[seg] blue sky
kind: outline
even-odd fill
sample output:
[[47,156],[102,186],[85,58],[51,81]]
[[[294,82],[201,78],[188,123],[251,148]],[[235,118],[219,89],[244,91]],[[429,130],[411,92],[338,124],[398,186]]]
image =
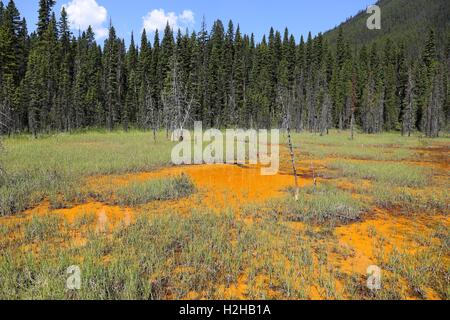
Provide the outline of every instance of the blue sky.
[[[374,3],[375,0],[281,0],[272,1],[260,0],[159,0],[57,0],[55,10],[58,14],[64,5],[67,9],[74,31],[79,27],[83,29],[88,25],[93,25],[99,41],[103,41],[110,17],[119,35],[129,41],[131,30],[140,35],[144,25],[150,34],[156,28],[161,28],[168,20],[172,26],[199,30],[204,15],[209,30],[215,19],[220,19],[226,24],[230,18],[235,24],[239,23],[242,31],[246,33],[255,33],[256,38],[260,39],[272,26],[276,29],[283,30],[288,27],[298,40],[301,34],[306,35],[310,30],[314,35],[332,28],[359,11]],[[30,30],[34,30],[37,19],[38,0],[15,0],[16,4],[22,14],[27,20]]]

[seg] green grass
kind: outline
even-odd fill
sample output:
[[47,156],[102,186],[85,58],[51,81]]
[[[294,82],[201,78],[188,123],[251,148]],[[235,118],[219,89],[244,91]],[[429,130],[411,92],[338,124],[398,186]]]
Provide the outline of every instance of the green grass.
[[91,225],[92,224],[97,220],[97,216],[95,213],[91,212],[87,213],[88,212],[83,213],[83,214],[76,216],[71,226],[72,228],[76,230],[80,230],[82,227]]
[[114,196],[115,200],[115,203],[125,206],[135,206],[148,203],[148,202],[155,201],[174,200],[183,198],[188,196],[195,192],[196,188],[193,182],[188,176],[182,174],[177,177],[154,180],[146,182],[135,182],[123,187],[121,187],[116,191]]
[[[241,297],[252,299],[310,299],[314,287],[322,298],[335,299],[403,299],[407,297],[428,298],[430,288],[442,299],[448,299],[449,289],[446,277],[448,270],[442,257],[448,253],[448,230],[444,229],[434,234],[433,238],[438,241],[431,245],[423,243],[417,253],[408,253],[397,250],[388,255],[376,254],[378,264],[383,270],[382,290],[375,292],[367,290],[364,276],[340,272],[335,259],[330,258],[331,253],[345,260],[353,255],[353,251],[342,245],[328,228],[308,227],[304,230],[293,229],[284,223],[286,219],[276,219],[270,214],[262,214],[248,223],[236,218],[232,212],[215,213],[204,211],[198,211],[188,215],[181,215],[175,212],[163,215],[150,215],[143,212],[138,215],[138,219],[130,225],[123,225],[111,233],[96,233],[90,229],[81,233],[88,239],[84,246],[72,245],[69,240],[62,246],[59,241],[71,235],[72,227],[51,216],[37,218],[22,226],[27,241],[11,243],[3,248],[0,258],[0,299],[38,299],[108,300],[131,299],[145,300],[152,299],[178,299],[192,297],[207,299],[237,299]],[[66,290],[67,268],[75,264],[81,268],[81,290]],[[226,289],[240,283],[247,285],[246,289],[237,294],[232,291],[226,294]],[[30,250],[23,250],[31,242],[40,255],[35,254]],[[80,223],[85,226],[93,221],[87,215]]]
[[[85,178],[94,175],[105,175],[147,171],[170,165],[170,157],[172,148],[175,144],[167,140],[164,132],[159,132],[156,144],[151,133],[137,131],[123,132],[119,131],[106,133],[90,131],[84,133],[47,135],[35,140],[26,135],[15,136],[3,140],[4,150],[1,151],[0,158],[6,173],[0,176],[0,216],[10,215],[34,207],[47,197],[55,208],[66,206],[68,202],[84,202],[86,195],[82,189]],[[329,135],[323,137],[307,133],[293,135],[293,140],[300,157],[309,157],[320,158],[330,156],[334,157],[377,160],[400,160],[414,156],[413,148],[447,144],[448,137],[436,139],[426,139],[416,136],[409,138],[400,136],[396,133],[388,133],[380,135],[357,135],[355,140],[350,140],[347,132],[333,132]],[[286,135],[281,135],[281,143],[286,145]],[[411,184],[421,184],[415,178]],[[409,177],[405,184],[411,185]]]
[[450,200],[447,190],[435,188],[431,190],[410,190],[402,188],[388,188],[383,184],[377,183],[368,192],[373,198],[376,206],[387,209],[398,208],[407,213],[426,213],[449,214],[450,210]]
[[316,187],[305,187],[300,190],[299,201],[294,201],[294,188],[288,190],[292,195],[283,199],[271,200],[262,205],[253,206],[247,207],[244,211],[245,215],[256,216],[268,213],[286,220],[306,222],[316,224],[329,225],[333,225],[355,221],[359,219],[361,215],[367,208],[364,204],[352,197],[351,193],[339,189],[329,185],[323,185]]
[[[425,138],[420,135],[416,135],[411,137],[402,137],[399,133],[393,132],[394,133],[372,134],[356,134],[354,140],[350,140],[350,133],[347,131],[339,132],[335,130],[331,130],[329,135],[320,136],[320,135],[308,133],[293,133],[293,142],[301,148],[304,145],[336,146],[357,147],[365,147],[388,148],[392,147],[401,148],[419,148],[428,147],[437,144],[447,144],[450,137],[449,135],[434,139]],[[288,140],[284,134],[281,138],[284,144]]]
[[[447,258],[449,240],[447,228],[437,229],[431,240],[425,237],[417,240],[418,251],[413,253],[397,250],[389,254],[378,252],[375,262],[383,269],[383,289],[377,292],[367,290],[364,274],[341,273],[339,263],[353,256],[357,251],[341,243],[335,234],[335,226],[359,220],[369,206],[351,194],[322,182],[316,187],[302,188],[299,202],[293,201],[292,196],[247,208],[239,213],[199,211],[188,214],[173,212],[157,215],[152,212],[136,212],[137,220],[117,227],[114,231],[98,232],[95,227],[96,214],[87,212],[77,217],[71,224],[51,212],[43,216],[36,216],[25,222],[0,225],[0,299],[179,299],[193,296],[202,299],[307,299],[313,297],[313,289],[323,298],[385,299],[428,298],[430,288],[442,299],[449,299]],[[126,206],[138,206],[150,201],[177,199],[188,196],[196,190],[191,181],[184,176],[118,186],[107,185],[97,191],[85,189],[85,178],[97,175],[120,174],[147,171],[169,165],[172,143],[167,141],[163,133],[159,133],[158,143],[153,144],[152,133],[132,132],[92,132],[71,135],[63,134],[32,140],[24,135],[5,140],[6,151],[0,158],[7,172],[0,187],[0,216],[22,211],[48,198],[54,208],[69,206],[91,198]],[[433,191],[416,196],[417,188],[430,187],[430,172],[417,166],[404,164],[348,162],[340,161],[331,164],[336,176],[345,175],[356,183],[362,179],[373,180],[373,188],[360,192],[363,197],[374,196],[374,205],[388,208],[400,206],[408,210],[446,212],[449,204],[445,187],[438,193],[439,185],[433,186]],[[399,160],[414,157],[414,149],[448,143],[445,138],[433,140],[401,137],[397,134],[357,135],[354,141],[348,140],[348,133],[334,133],[324,137],[307,134],[293,135],[301,156],[303,151],[314,157],[337,157],[368,160]],[[78,291],[66,290],[67,267],[79,265],[82,272],[82,288]],[[380,243],[375,248],[384,248],[380,234],[374,227],[369,236]],[[227,288],[245,284],[247,288],[238,293],[231,289],[226,295]],[[304,222],[298,229],[296,221]]]
[[384,270],[390,271],[388,276],[396,282],[394,285],[398,288],[405,287],[401,283],[407,284],[403,294],[418,299],[432,299],[431,292],[434,292],[434,296],[446,300],[450,299],[450,285],[448,279],[449,271],[449,267],[447,263],[449,248],[449,229],[444,225],[437,225],[435,228],[436,232],[430,235],[417,235],[414,245],[414,250],[404,250],[396,248],[390,253],[386,253],[379,247],[374,249],[376,253],[378,265]]
[[187,197],[196,192],[196,187],[190,178],[184,173],[179,176],[162,178],[141,182],[133,181],[126,185],[120,186],[108,182],[92,189],[87,187],[64,188],[57,193],[50,195],[49,200],[51,209],[58,209],[70,207],[76,204],[84,203],[90,200],[100,201],[107,204],[133,207],[136,206],[146,204],[153,201],[160,201],[175,200]]
[[[424,138],[418,135],[411,137],[402,137],[397,133],[385,133],[377,135],[357,134],[354,140],[351,141],[349,132],[331,131],[329,135],[321,136],[316,134],[306,133],[293,133],[292,137],[295,149],[300,158],[313,159],[333,158],[366,160],[385,161],[398,161],[408,159],[412,160],[418,158],[418,155],[414,149],[439,145],[448,145],[449,136],[433,139]],[[287,145],[287,138],[285,134],[281,138],[283,144]]]
[[[46,254],[45,260],[25,251],[6,248],[0,259],[0,299],[143,299],[173,299],[186,298],[189,293],[196,293],[206,299],[225,299],[224,289],[236,283],[243,273],[247,273],[249,283],[253,283],[261,276],[268,277],[278,295],[293,299],[308,298],[312,284],[316,283],[312,263],[315,250],[305,236],[271,220],[261,221],[248,225],[238,220],[230,213],[195,212],[185,218],[177,213],[150,217],[144,213],[140,214],[138,220],[129,226],[123,226],[110,235],[91,233],[85,246],[81,247],[63,246],[54,246],[54,239],[45,237],[39,242],[41,254]],[[78,264],[82,272],[82,286],[80,291],[66,291],[67,267]],[[267,297],[267,287],[256,292],[250,287],[244,294],[250,297]],[[301,274],[302,282],[293,276]],[[289,261],[288,269],[283,261]],[[296,238],[294,246],[291,241]],[[274,259],[274,253],[279,257]]]
[[397,163],[362,163],[339,161],[334,161],[327,165],[328,168],[336,171],[336,175],[352,178],[373,180],[385,184],[406,187],[421,187],[429,185],[431,181],[431,174],[430,170],[416,166]]
[[289,201],[289,208],[291,208],[291,217],[296,220],[305,221],[312,221],[318,223],[325,223],[329,222],[333,223],[338,222],[342,222],[346,223],[357,220],[364,211],[366,207],[359,201],[354,199],[350,193],[331,187],[321,186],[318,188],[311,187],[302,190],[300,194],[300,202]]
[[40,241],[53,238],[58,234],[62,221],[60,217],[53,215],[49,215],[43,216],[33,216],[31,220],[25,224],[24,229],[24,234],[26,242],[31,242]]
[[131,132],[114,132],[110,133],[92,132],[77,134],[60,134],[44,137],[34,140],[27,136],[18,136],[4,140],[5,151],[0,156],[6,171],[3,184],[0,184],[0,216],[9,215],[23,211],[38,204],[45,198],[49,197],[56,207],[63,205],[64,200],[58,196],[62,193],[66,198],[75,199],[83,194],[79,191],[86,177],[97,175],[120,174],[132,172],[150,171],[170,164],[170,155],[173,143],[167,140],[162,132],[158,134],[158,142],[154,143],[151,133],[133,131]]

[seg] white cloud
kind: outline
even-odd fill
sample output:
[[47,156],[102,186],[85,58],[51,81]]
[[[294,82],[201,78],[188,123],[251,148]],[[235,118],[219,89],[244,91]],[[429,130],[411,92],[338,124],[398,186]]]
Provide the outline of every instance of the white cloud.
[[194,14],[191,10],[184,10],[180,16],[179,17],[180,22],[187,25],[193,24],[195,23]]
[[105,7],[101,6],[94,0],[72,0],[67,4],[63,5],[67,12],[69,21],[73,29],[78,29],[85,30],[91,25],[96,35],[97,40],[98,39],[106,37],[108,33],[108,29],[103,26],[107,19],[107,11]]
[[190,10],[185,10],[180,14],[178,15],[174,12],[168,12],[166,13],[164,9],[154,9],[147,14],[143,19],[143,28],[149,32],[153,32],[157,30],[161,31],[165,29],[167,22],[173,29],[184,28],[189,27],[195,23],[194,13]]

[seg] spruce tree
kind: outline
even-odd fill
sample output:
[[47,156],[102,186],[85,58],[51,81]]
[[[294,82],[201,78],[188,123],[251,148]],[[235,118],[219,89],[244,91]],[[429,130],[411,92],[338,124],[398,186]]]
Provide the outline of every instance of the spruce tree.
[[134,36],[132,32],[130,46],[128,50],[127,57],[126,67],[127,71],[127,82],[126,101],[125,101],[122,119],[122,124],[125,131],[129,130],[130,123],[136,123],[136,118],[137,108],[139,101],[139,79],[137,65],[138,67],[138,51],[136,47],[135,48]]
[[207,74],[208,84],[206,92],[209,98],[208,102],[207,119],[207,123],[212,127],[220,126],[224,124],[226,94],[224,86],[225,80],[224,45],[225,45],[224,38],[224,28],[223,23],[218,19],[214,24],[211,33],[208,51],[209,53]]
[[51,20],[52,10],[56,2],[55,0],[39,0],[39,8],[38,15],[37,32],[39,37],[42,37],[45,32],[47,31],[49,24]]
[[0,25],[2,24],[4,11],[4,5],[2,0],[0,0]]
[[164,81],[167,76],[170,69],[171,58],[174,52],[175,45],[173,31],[168,22],[165,28],[163,37],[161,45],[161,49],[159,57],[159,66],[160,80],[162,84]]
[[119,75],[118,71],[119,67],[119,47],[115,29],[110,23],[108,40],[105,40],[103,61],[104,75],[105,100],[106,122],[107,128],[111,131],[119,120],[119,110],[120,102],[118,92],[119,94]]
[[56,127],[60,130],[68,130],[68,122],[67,115],[70,114],[70,107],[72,99],[71,95],[72,87],[73,63],[74,65],[72,50],[72,46],[71,39],[72,37],[68,20],[67,13],[63,6],[59,23],[59,33],[60,37],[59,42],[59,61],[60,65],[59,68],[57,112],[56,119],[57,122]]

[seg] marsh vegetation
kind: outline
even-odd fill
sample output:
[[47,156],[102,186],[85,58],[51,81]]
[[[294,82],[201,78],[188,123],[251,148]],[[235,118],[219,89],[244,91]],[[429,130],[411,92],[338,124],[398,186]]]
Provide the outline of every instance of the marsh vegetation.
[[[273,178],[261,178],[246,166],[212,166],[170,167],[170,152],[172,145],[161,132],[157,143],[145,132],[92,132],[69,135],[55,135],[33,140],[24,135],[5,139],[5,151],[0,157],[6,171],[0,189],[0,251],[0,299],[358,299],[449,299],[449,240],[448,157],[449,147],[448,138],[430,140],[417,137],[403,138],[390,134],[376,136],[360,135],[353,141],[348,139],[348,133],[333,132],[328,136],[293,134],[296,163],[299,173],[301,190],[298,201],[293,201],[294,181],[285,139],[281,143],[281,173]],[[367,289],[367,268],[377,264],[383,271],[382,289],[374,291]],[[82,281],[81,290],[66,290],[67,267],[80,265]]]

